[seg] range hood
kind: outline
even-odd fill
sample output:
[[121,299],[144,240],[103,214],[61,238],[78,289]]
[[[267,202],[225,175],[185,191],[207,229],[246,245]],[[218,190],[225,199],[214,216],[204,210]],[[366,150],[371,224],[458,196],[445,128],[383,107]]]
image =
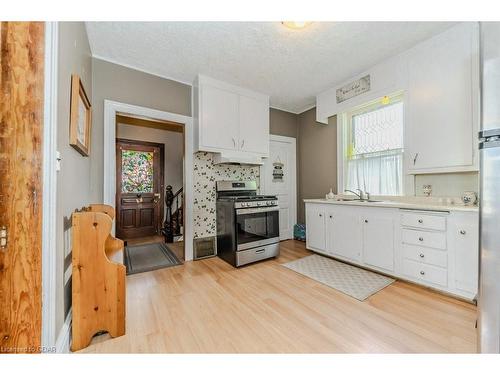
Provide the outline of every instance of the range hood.
[[248,154],[250,155],[243,154],[240,152],[236,153],[230,152],[224,152],[218,153],[213,154],[213,164],[220,164],[253,165],[263,165],[264,163],[262,157],[254,155]]

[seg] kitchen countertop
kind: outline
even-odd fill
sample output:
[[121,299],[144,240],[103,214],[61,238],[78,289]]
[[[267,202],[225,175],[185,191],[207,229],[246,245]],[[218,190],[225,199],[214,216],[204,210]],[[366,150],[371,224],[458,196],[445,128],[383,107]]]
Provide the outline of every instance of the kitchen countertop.
[[462,204],[457,204],[441,203],[436,198],[426,200],[425,198],[417,199],[412,197],[407,200],[401,198],[398,200],[386,200],[374,198],[373,199],[378,201],[376,202],[345,201],[333,199],[304,199],[304,203],[317,203],[339,205],[367,207],[376,207],[393,208],[436,211],[453,211],[474,212],[478,212],[478,206],[466,206]]

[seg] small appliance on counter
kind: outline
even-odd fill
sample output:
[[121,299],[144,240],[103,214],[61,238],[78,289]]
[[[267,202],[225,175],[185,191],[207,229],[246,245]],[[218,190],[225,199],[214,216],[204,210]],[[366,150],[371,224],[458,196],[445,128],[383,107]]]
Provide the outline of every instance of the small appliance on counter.
[[463,204],[467,206],[475,205],[477,201],[477,194],[473,191],[465,191],[462,195],[461,199]]
[[256,181],[216,181],[216,187],[217,199],[216,203],[217,225],[217,256],[236,267],[269,258],[279,256],[279,210],[277,196],[257,195]]

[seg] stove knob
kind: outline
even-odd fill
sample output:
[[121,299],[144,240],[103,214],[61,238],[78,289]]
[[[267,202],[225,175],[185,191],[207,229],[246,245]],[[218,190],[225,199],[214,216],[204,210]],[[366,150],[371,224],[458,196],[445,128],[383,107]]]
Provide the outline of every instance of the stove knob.
[[267,201],[266,204],[268,206],[272,206],[273,204],[273,202],[271,201]]
[[242,207],[246,207],[247,205],[247,203],[241,203],[240,206]]
[[256,204],[257,206],[261,206],[261,202],[257,202]]

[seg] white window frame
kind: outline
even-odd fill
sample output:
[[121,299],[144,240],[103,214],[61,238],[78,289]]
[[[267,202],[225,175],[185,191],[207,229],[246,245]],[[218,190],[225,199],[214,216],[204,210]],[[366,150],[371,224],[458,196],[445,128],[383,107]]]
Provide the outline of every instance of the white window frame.
[[[347,128],[348,122],[352,116],[366,111],[366,107],[369,107],[381,102],[383,95],[375,100],[363,104],[355,107],[350,108],[344,112],[337,115],[337,189],[339,194],[343,194],[345,187],[345,167],[346,163],[345,156],[346,155],[345,151],[348,146],[345,132]],[[407,93],[404,91],[400,91],[387,95],[391,101],[395,99],[403,101],[404,120],[403,129],[403,154],[405,151],[407,142],[406,137],[406,127],[408,123],[408,111],[406,110],[408,103]],[[414,176],[408,174],[408,169],[407,158],[403,157],[403,185],[402,196],[413,195],[415,190],[414,181]],[[380,108],[385,105],[380,104]],[[392,197],[399,197],[397,196],[389,196]]]

